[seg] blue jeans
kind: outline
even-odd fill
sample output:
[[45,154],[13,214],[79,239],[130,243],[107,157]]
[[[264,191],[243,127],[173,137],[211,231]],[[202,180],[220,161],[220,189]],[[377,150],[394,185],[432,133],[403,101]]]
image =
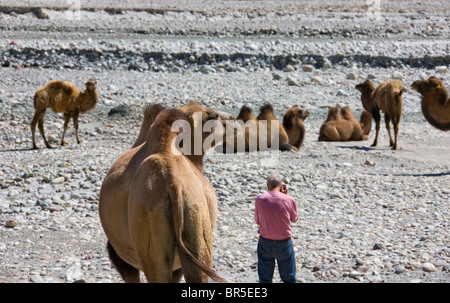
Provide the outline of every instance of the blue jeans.
[[257,251],[258,253],[258,274],[260,283],[272,283],[272,281],[275,265],[275,260],[277,261],[279,273],[281,278],[284,283],[296,283],[296,276],[295,255],[292,240],[285,241],[269,240],[260,236],[259,238]]

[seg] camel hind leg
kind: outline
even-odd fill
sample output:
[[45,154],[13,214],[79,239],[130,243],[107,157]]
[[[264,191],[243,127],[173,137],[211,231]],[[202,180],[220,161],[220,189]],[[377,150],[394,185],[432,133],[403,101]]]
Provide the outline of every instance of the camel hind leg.
[[31,125],[32,136],[33,146],[34,149],[38,149],[37,148],[35,140],[35,132],[36,124],[38,124],[38,128],[42,137],[47,148],[51,148],[51,147],[47,140],[45,136],[44,127],[43,125],[44,121],[45,110],[42,112],[36,112],[32,120]]
[[123,279],[126,283],[139,283],[140,281],[140,275],[139,270],[135,268],[129,264],[119,257],[109,241],[107,243],[107,249],[110,260]]
[[62,136],[60,145],[63,146],[67,145],[66,144],[66,142],[64,140],[65,134],[67,130],[69,122],[71,117],[69,113],[64,113],[65,122],[64,123]]
[[81,140],[79,136],[78,129],[78,125],[79,111],[77,110],[73,115],[73,121],[75,132],[77,143],[80,144],[81,142]]
[[390,129],[390,123],[391,119],[390,115],[386,113],[385,116],[385,123],[386,127],[389,137],[389,142],[391,147],[395,146],[394,145],[394,141],[393,141]]
[[36,112],[35,113],[31,123],[30,122],[30,126],[32,134],[32,144],[34,149],[37,149],[37,147],[35,139],[35,134],[36,126],[39,120],[40,114],[42,113]]
[[378,110],[374,110],[373,112],[372,110],[372,115],[375,121],[376,131],[376,135],[372,145],[374,147],[375,145],[376,147],[378,142],[378,138],[380,127],[380,122],[381,118],[380,114]]
[[392,120],[394,128],[395,141],[392,147],[393,151],[397,149],[397,140],[399,129],[399,125],[401,117],[403,104],[402,95],[402,93],[407,90],[403,87],[401,90],[395,97],[396,106],[395,106],[393,111]]
[[326,125],[323,130],[324,136],[330,141],[340,141],[340,135],[338,131],[334,125]]
[[175,236],[171,222],[167,218],[165,211],[146,211],[140,208],[136,214],[132,209],[129,214],[130,219],[129,222],[130,233],[134,247],[138,257],[140,264],[148,282],[153,283],[170,283],[176,279],[180,280],[182,276],[177,276],[178,272],[174,276],[175,244]]

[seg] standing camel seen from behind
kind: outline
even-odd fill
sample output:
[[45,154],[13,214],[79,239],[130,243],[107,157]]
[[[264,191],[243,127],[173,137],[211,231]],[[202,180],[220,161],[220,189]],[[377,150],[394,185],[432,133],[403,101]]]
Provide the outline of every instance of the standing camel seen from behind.
[[35,138],[35,132],[36,124],[38,124],[38,128],[43,138],[47,148],[51,148],[45,136],[43,124],[45,113],[47,108],[51,108],[56,113],[64,113],[65,122],[64,123],[64,128],[61,140],[61,146],[65,145],[64,137],[67,130],[70,119],[73,119],[77,143],[81,143],[78,133],[78,118],[80,113],[85,113],[95,108],[98,101],[97,83],[95,79],[91,78],[85,84],[87,89],[83,92],[71,82],[56,80],[49,82],[37,90],[34,96],[34,106],[35,112],[31,124],[32,140],[33,148],[37,149]]

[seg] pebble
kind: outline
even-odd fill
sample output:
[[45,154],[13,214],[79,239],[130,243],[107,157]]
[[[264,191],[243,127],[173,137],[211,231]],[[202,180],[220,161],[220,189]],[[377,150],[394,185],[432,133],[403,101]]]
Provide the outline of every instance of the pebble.
[[295,69],[292,65],[288,65],[284,68],[284,72],[294,72],[295,70]]
[[346,79],[352,80],[356,80],[357,79],[357,75],[356,72],[351,72],[348,74],[347,75]]
[[65,179],[64,177],[58,177],[54,179],[53,179],[51,183],[54,184],[60,184],[64,183]]
[[429,262],[425,263],[422,265],[422,269],[426,272],[434,272],[436,268],[435,267],[432,263],[427,263]]
[[395,71],[394,73],[393,71],[392,77],[393,79],[398,80],[402,80],[404,79],[404,75],[400,72],[399,71]]
[[304,65],[303,67],[303,71],[306,72],[313,72],[314,70],[314,66],[310,65],[306,64],[308,65]]
[[448,67],[446,66],[437,66],[436,69],[437,72],[440,73],[444,74],[447,73],[448,69]]
[[8,220],[6,221],[4,226],[9,228],[13,228],[17,226],[18,225],[18,221],[13,219]]
[[401,265],[396,265],[394,269],[396,274],[400,274],[405,272],[405,268]]

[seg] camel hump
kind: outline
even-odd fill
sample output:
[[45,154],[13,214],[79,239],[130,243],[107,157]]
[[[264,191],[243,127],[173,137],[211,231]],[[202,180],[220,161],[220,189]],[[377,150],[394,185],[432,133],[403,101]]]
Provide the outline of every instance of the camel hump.
[[158,114],[164,110],[165,110],[165,106],[161,104],[157,103],[159,104],[152,104],[147,107],[144,111],[144,115],[145,119],[150,119],[154,120]]
[[62,90],[63,90],[65,94],[70,95],[72,94],[74,90],[73,89],[71,83],[67,82],[64,81],[62,84]]
[[57,80],[56,80],[49,82],[47,85],[48,88],[56,90],[63,90],[64,93],[69,95],[73,93],[73,86],[70,82]]
[[248,114],[252,113],[252,111],[250,107],[244,105],[240,110],[239,116],[246,114]]
[[263,113],[264,113],[268,112],[273,113],[273,108],[271,104],[267,103],[265,104],[260,108],[260,112]]

